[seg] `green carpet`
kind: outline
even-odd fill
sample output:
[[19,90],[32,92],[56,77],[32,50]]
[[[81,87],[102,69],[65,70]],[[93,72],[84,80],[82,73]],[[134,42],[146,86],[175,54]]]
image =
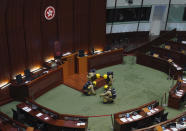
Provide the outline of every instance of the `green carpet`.
[[[114,71],[114,80],[113,87],[116,88],[117,93],[117,97],[114,104],[101,104],[102,100],[98,95],[103,92],[103,88],[101,88],[96,91],[97,95],[95,96],[84,96],[83,94],[64,85],[61,85],[55,88],[38,98],[36,102],[51,109],[63,114],[71,114],[91,116],[98,115],[104,115],[111,114],[129,109],[134,108],[157,99],[159,102],[164,93],[168,93],[172,84],[172,80],[167,80],[167,74],[161,72],[141,65],[135,64],[135,57],[129,56],[124,58],[124,63],[122,64],[109,67],[96,71],[102,75],[108,71]],[[92,131],[112,131],[112,126],[111,117],[95,117],[89,119],[89,128]],[[2,106],[0,110],[11,116],[11,108],[15,108],[15,106],[19,102],[13,102],[6,105]],[[168,118],[172,118],[179,114],[185,110],[184,105],[180,110],[176,110],[166,107],[166,111],[169,112]]]

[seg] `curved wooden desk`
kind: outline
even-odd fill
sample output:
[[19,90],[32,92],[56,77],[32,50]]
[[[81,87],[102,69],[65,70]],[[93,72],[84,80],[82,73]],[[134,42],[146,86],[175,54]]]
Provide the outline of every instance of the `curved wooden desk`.
[[12,81],[12,83],[10,87],[10,93],[11,97],[18,100],[22,100],[26,97],[33,99],[35,99],[43,94],[49,90],[53,88],[62,83],[62,66],[60,66],[56,69],[49,70],[45,70],[39,74],[39,77],[37,77],[33,80],[27,83],[25,79],[23,82],[24,83],[18,84],[14,81]]
[[[33,122],[35,120],[45,124],[47,125],[47,130],[50,131],[57,131],[61,129],[73,129],[77,131],[86,131],[88,126],[88,118],[86,117],[81,116],[73,115],[60,114],[47,108],[40,105],[35,102],[28,99],[27,98],[26,102],[22,103],[18,105],[17,104],[17,109],[26,116],[30,116],[33,118]],[[34,109],[34,106],[38,108]]]
[[151,50],[157,53],[161,56],[163,57],[161,58],[168,56],[170,56],[175,62],[177,64],[181,66],[185,66],[186,64],[186,60],[185,62],[186,56],[186,55],[182,53],[171,49],[167,49],[158,47],[151,47]]
[[177,79],[180,74],[181,76],[183,69],[176,64],[177,63],[171,63],[167,61],[169,60],[161,58],[160,57],[156,58],[152,56],[147,55],[139,53],[137,56],[137,64],[140,64],[145,66],[150,67],[155,69],[166,73],[172,77],[172,78]]
[[85,73],[89,72],[90,69],[99,69],[105,67],[114,65],[119,64],[121,64],[123,61],[123,51],[124,51],[122,47],[121,49],[117,49],[108,51],[105,51],[99,54],[96,54],[82,57],[78,57],[78,73]]
[[[0,130],[3,131],[29,131],[27,126],[24,125],[10,118],[5,114],[1,112],[0,113]],[[40,131],[38,130],[33,130],[36,131]]]
[[170,41],[168,41],[165,43],[171,46],[171,50],[180,51],[180,49],[186,50],[186,45],[181,43]]
[[181,83],[179,87],[179,83],[177,80],[177,82],[173,88],[172,87],[170,91],[169,91],[168,106],[176,109],[179,109],[180,105],[184,100],[183,100],[186,94],[186,83]]
[[[141,106],[137,108],[132,109],[125,111],[114,114],[114,131],[131,131],[132,128],[137,128],[145,126],[151,124],[151,123],[155,117],[159,117],[164,113],[164,109],[161,107],[157,101],[153,101],[153,102],[148,103]],[[152,110],[149,110],[146,108],[150,106],[153,107]],[[127,118],[126,116],[127,114],[131,114],[130,117]],[[132,114],[135,112],[137,112],[137,114],[135,115]]]
[[9,87],[7,87],[3,89],[0,89],[0,106],[9,102],[13,100],[10,96],[10,91]]
[[[185,112],[180,115],[170,120],[165,121],[155,125],[149,127],[136,130],[134,131],[155,131],[155,127],[157,129],[159,126],[161,130],[161,126],[162,127],[166,128],[163,130],[170,131],[175,131],[173,130],[181,131],[185,131],[186,129],[186,124],[182,125],[185,127],[179,129],[179,128],[174,127],[170,127],[171,124],[175,124],[173,125],[177,124],[177,120],[178,122],[180,118],[185,117],[186,119],[186,112]],[[186,123],[186,120],[185,121]]]

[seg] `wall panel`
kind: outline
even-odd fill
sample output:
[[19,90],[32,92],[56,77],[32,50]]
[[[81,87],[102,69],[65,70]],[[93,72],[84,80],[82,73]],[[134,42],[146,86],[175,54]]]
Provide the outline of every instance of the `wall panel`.
[[74,44],[73,46],[74,38],[74,25],[73,27],[74,21],[74,17],[73,19],[74,14],[73,10],[74,4],[74,0],[58,0],[57,7],[59,13],[58,14],[58,24],[59,34],[59,38],[62,49],[63,52],[72,51],[74,50]]
[[[41,26],[42,42],[42,47],[43,51],[42,49],[43,58],[45,59],[49,57],[54,56],[54,43],[57,39],[58,40],[57,22],[58,13],[56,9],[56,4],[57,0],[42,0],[41,9]],[[45,9],[49,6],[53,6],[55,8],[56,12],[55,17],[51,20],[46,20],[44,14]]]
[[23,14],[24,0],[8,0],[7,18],[6,20],[7,22],[8,41],[9,49],[9,56],[11,68],[12,76],[14,76],[19,73],[22,73],[26,67],[26,52],[24,35],[23,18]]
[[74,5],[75,3],[74,10],[75,11],[74,18],[74,29],[75,27],[74,32],[75,37],[74,41],[75,47],[76,52],[77,50],[82,49],[87,50],[89,48],[90,36],[90,31],[89,27],[90,19],[88,18],[92,17],[90,15],[90,9],[89,11],[90,7],[90,0],[75,0],[74,3],[75,1]]
[[42,64],[42,50],[41,33],[41,26],[40,28],[41,22],[40,24],[41,16],[40,18],[41,14],[40,15],[41,11],[40,12],[41,5],[41,0],[35,0],[29,1],[31,0],[25,0],[24,11],[24,21],[25,37],[27,56],[28,56],[27,59],[28,67],[31,69],[35,67],[43,65]]
[[5,19],[6,13],[7,4],[6,0],[2,0],[0,6],[0,13],[1,11],[0,16],[0,68],[1,66],[0,70],[1,74],[0,72],[0,84],[1,82],[2,81],[9,80],[10,75],[9,74],[10,70],[9,69],[9,64],[8,49],[7,42],[6,27]]
[[90,15],[90,40],[91,42],[90,47],[94,47],[96,49],[103,49],[105,45],[106,37],[106,7],[106,0],[101,0],[103,1],[97,0],[91,0],[91,6],[90,10],[91,9],[90,13],[89,17]]

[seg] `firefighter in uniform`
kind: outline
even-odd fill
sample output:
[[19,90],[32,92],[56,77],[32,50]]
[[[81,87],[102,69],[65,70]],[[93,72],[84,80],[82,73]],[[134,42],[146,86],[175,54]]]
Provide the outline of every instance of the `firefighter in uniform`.
[[106,83],[108,86],[112,86],[113,82],[113,72],[106,72],[108,73],[103,75],[105,76],[103,76],[106,81]]
[[100,94],[100,97],[103,97],[103,103],[112,103],[113,101],[112,95],[112,91],[111,87],[110,87],[107,85],[105,85],[104,88],[105,89],[104,93]]
[[94,88],[96,88],[96,81],[90,82],[92,81],[89,81],[84,85],[83,90],[84,94],[89,96],[92,95],[96,95]]

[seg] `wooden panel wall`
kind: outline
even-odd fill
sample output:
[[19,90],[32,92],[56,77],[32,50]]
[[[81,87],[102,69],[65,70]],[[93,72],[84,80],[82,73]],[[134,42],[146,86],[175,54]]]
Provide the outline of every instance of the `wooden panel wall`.
[[[25,1],[24,8],[24,20],[25,38],[26,49],[27,61],[27,67],[31,69],[35,67],[36,66],[41,66],[43,62],[42,56],[42,52],[41,29],[40,19],[41,13],[41,0],[31,0],[33,1],[27,0],[23,0]],[[42,15],[44,15],[43,13]]]
[[57,11],[55,17],[51,20],[46,20],[44,14],[45,9],[49,6],[53,6],[56,10],[56,4],[57,0],[42,0],[41,9],[41,27],[42,41],[42,45],[43,49],[42,54],[43,52],[43,58],[45,59],[49,57],[54,56],[54,52],[53,47],[55,41],[58,40],[58,30],[57,32],[58,26],[57,20],[58,14],[58,13]]
[[57,4],[58,12],[61,12],[59,13],[58,14],[58,25],[59,35],[59,39],[62,49],[63,52],[71,51],[75,50],[74,43],[74,0],[65,0],[67,1],[61,0],[56,1],[58,2]]
[[1,62],[0,67],[0,81],[4,81],[9,80],[10,75],[9,74],[10,71],[8,51],[7,41],[6,28],[6,22],[5,18],[6,14],[7,3],[5,2],[8,0],[2,0],[0,6],[0,13],[1,11],[0,16],[0,64]]
[[[0,17],[0,72],[0,83],[5,80],[12,78],[19,73],[23,73],[26,68],[32,68],[39,65],[42,66],[43,61],[47,58],[54,55],[53,49],[54,49],[53,45],[55,41],[59,41],[63,52],[72,51],[78,51],[79,49],[83,49],[88,50],[93,46],[97,47],[98,46],[102,47],[105,43],[105,8],[106,0],[102,1],[96,0],[1,0],[0,9],[1,12]],[[54,19],[47,21],[44,16],[44,12],[47,6],[52,6],[55,8],[56,12]]]
[[24,0],[7,0],[8,3],[6,25],[7,23],[8,41],[9,51],[9,55],[11,71],[11,75],[14,76],[17,74],[22,73],[26,67],[26,54],[25,41],[24,28],[23,24],[24,24],[23,10],[24,4]]
[[90,25],[89,27],[90,21],[90,14],[89,16],[90,10],[90,4],[91,0],[75,0],[74,7],[74,26],[75,30],[74,28],[75,38],[74,37],[75,41],[74,42],[75,46],[75,50],[84,49],[85,49],[85,50],[89,48],[90,36]]
[[103,49],[106,43],[106,25],[105,27],[106,19],[106,0],[91,0],[90,12],[89,17],[90,15],[90,25],[89,23],[90,27],[90,48],[101,49]]

